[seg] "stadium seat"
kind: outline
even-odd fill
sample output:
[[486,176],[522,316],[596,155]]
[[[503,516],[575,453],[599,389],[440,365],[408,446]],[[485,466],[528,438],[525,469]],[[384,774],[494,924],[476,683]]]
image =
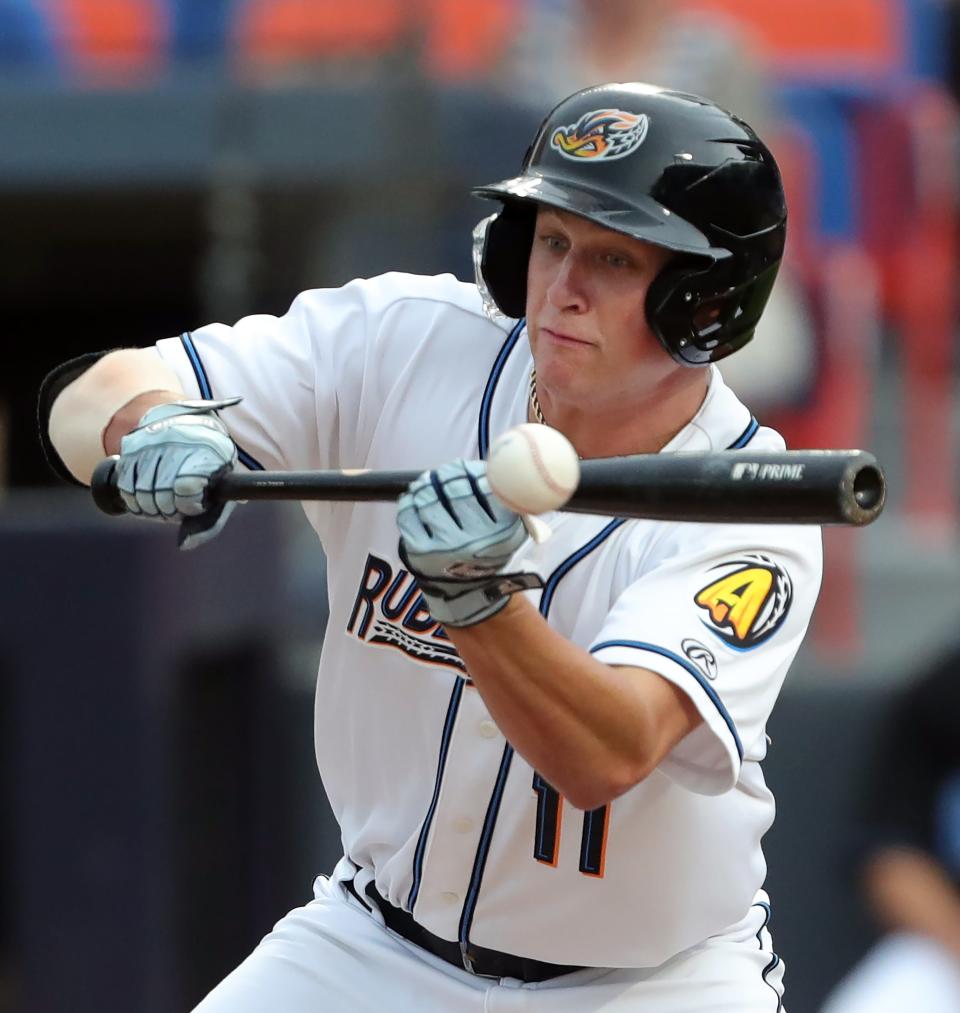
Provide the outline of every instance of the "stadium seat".
[[516,0],[367,0],[351,7],[349,17],[345,16],[342,0],[240,0],[233,37],[240,60],[280,65],[285,61],[321,60],[353,54],[375,57],[401,45],[420,47],[424,72],[444,81],[465,81],[483,74],[506,44],[511,27],[518,16]]
[[59,41],[63,59],[68,68],[85,77],[136,78],[153,73],[165,64],[168,51],[169,28],[167,7],[163,0],[54,0],[47,6],[54,17],[53,27]]
[[522,5],[515,0],[475,0],[465,3],[460,0],[420,0],[425,23],[428,27],[424,55],[427,71],[436,78],[445,82],[465,81],[480,78],[490,70],[509,42],[521,12]]
[[199,59],[218,60],[225,55],[227,32],[238,0],[169,0],[171,28],[171,48],[173,59]]
[[42,10],[31,0],[0,0],[0,69],[15,67],[38,67],[51,64],[56,60],[56,51],[53,37]]
[[901,0],[903,7],[904,24],[907,43],[906,63],[912,75],[932,81],[943,81],[948,73],[949,61],[949,30],[947,4],[941,0]]
[[349,16],[345,16],[342,0],[242,0],[237,9],[233,37],[240,60],[272,64],[331,56],[343,57],[352,54],[376,54],[387,50],[396,42],[404,26],[404,5],[398,0],[368,0],[350,5]]
[[821,71],[830,75],[886,74],[906,61],[905,14],[902,4],[896,0],[778,0],[772,3],[767,0],[683,0],[688,7],[732,17],[752,30],[766,51],[775,58],[778,72],[789,74],[799,68],[807,78]]

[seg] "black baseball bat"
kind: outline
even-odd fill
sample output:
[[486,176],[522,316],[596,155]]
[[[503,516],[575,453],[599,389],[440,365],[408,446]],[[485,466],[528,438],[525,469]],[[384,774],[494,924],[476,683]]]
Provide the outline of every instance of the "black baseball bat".
[[[744,449],[731,451],[634,455],[581,461],[580,484],[562,510],[621,517],[716,523],[766,523],[867,525],[879,516],[885,501],[885,475],[872,454],[857,450],[814,450],[750,452]],[[325,471],[230,472],[221,477],[207,490],[210,502],[263,499],[353,501],[394,501],[421,472],[416,471],[331,470]],[[115,456],[102,460],[92,475],[91,488],[95,504],[107,514],[120,514],[126,511],[114,481]]]

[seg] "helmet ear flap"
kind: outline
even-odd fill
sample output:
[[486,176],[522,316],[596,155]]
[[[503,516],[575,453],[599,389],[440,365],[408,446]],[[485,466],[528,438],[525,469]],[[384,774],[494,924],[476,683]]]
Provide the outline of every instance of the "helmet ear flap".
[[528,265],[537,211],[536,204],[523,201],[507,201],[488,226],[480,266],[483,280],[490,294],[500,311],[510,318],[519,319],[525,315]]
[[717,361],[733,353],[751,340],[776,276],[779,265],[778,260],[740,286],[724,276],[736,265],[714,264],[693,256],[669,264],[650,285],[646,299],[646,314],[652,328],[667,351],[680,364],[695,366]]
[[651,327],[663,346],[676,362],[687,365],[698,365],[709,361],[709,357],[704,355],[690,343],[692,328],[691,316],[699,301],[690,284],[699,272],[709,270],[710,262],[699,258],[681,256],[664,267],[650,285],[646,295],[645,305],[646,317]]

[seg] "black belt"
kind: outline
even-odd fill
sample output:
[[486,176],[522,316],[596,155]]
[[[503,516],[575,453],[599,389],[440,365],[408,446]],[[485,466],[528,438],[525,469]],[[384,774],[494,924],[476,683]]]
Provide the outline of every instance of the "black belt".
[[[492,950],[471,944],[463,947],[457,942],[448,941],[435,935],[416,922],[411,914],[394,906],[379,895],[371,882],[366,888],[366,896],[380,911],[387,927],[411,942],[452,965],[482,977],[518,979],[527,982],[543,981],[584,969],[579,966],[564,966]],[[347,880],[344,885],[365,907],[371,906],[359,895],[352,880]]]

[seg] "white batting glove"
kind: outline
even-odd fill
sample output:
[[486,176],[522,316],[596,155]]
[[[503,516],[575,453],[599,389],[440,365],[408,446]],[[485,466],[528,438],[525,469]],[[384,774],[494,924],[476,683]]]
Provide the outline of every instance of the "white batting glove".
[[499,612],[516,591],[543,586],[538,574],[501,572],[528,535],[519,516],[501,503],[490,491],[485,462],[457,460],[420,476],[399,499],[397,521],[401,534],[400,555],[408,569],[416,578],[434,619],[450,627],[472,626]]
[[190,549],[211,539],[222,529],[235,506],[235,502],[207,505],[206,494],[210,483],[233,468],[237,460],[237,448],[216,412],[239,402],[241,398],[235,397],[217,401],[193,400],[158,405],[151,408],[140,419],[137,427],[121,439],[119,459],[116,468],[116,484],[128,512],[153,519],[181,523],[178,542],[181,548]]

